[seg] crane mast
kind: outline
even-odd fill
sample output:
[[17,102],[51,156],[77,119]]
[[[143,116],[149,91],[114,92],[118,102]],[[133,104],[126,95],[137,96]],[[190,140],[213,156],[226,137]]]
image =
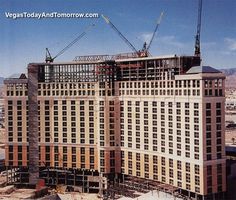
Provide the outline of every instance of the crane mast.
[[197,29],[197,33],[195,39],[195,56],[199,56],[199,58],[201,54],[200,47],[200,39],[201,23],[202,7],[202,0],[199,0],[198,9],[198,16]]

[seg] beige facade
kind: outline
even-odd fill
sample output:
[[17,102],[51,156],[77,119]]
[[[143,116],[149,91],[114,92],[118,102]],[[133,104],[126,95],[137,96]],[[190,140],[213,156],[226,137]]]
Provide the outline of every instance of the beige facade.
[[[123,94],[120,98],[121,108],[121,137],[122,173],[145,178],[152,179],[204,195],[211,193],[217,193],[226,190],[225,168],[224,115],[224,76],[219,73],[215,74],[179,75],[174,78],[176,80],[132,82],[121,83],[120,93]],[[206,90],[212,90],[212,95],[205,95]],[[134,94],[139,92],[139,97],[129,94]]]
[[[148,179],[175,186],[184,190],[203,196],[226,191],[226,187],[224,127],[224,75],[219,72],[204,72],[186,73],[187,69],[181,68],[176,69],[174,63],[181,63],[181,58],[171,57],[169,72],[161,69],[162,58],[149,58],[121,60],[116,61],[116,66],[121,66],[119,75],[125,77],[111,81],[55,81],[56,76],[50,81],[39,81],[38,86],[39,153],[39,164],[43,166],[85,169],[93,169],[105,174],[123,174]],[[6,166],[28,166],[28,126],[27,79],[5,80],[6,95],[5,103],[7,139],[6,146]],[[146,74],[143,78],[132,80],[133,62],[145,63]],[[150,60],[157,69],[154,77],[148,72]],[[96,67],[99,62],[88,65]],[[128,71],[131,75],[126,75],[126,67]],[[79,63],[84,66],[89,63]],[[141,70],[136,72],[141,76]],[[102,74],[95,71],[98,76]],[[110,72],[105,75],[110,76]]]

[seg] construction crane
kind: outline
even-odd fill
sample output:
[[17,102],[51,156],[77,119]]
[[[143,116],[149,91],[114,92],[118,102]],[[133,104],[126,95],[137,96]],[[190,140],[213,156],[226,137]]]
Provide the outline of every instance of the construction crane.
[[51,55],[48,48],[46,48],[46,60],[45,58],[46,63],[50,63],[54,61],[55,59],[56,58],[63,54],[66,51],[77,42],[87,34],[85,33],[91,29],[91,28],[95,26],[95,24],[91,24],[91,25],[87,27],[87,29],[78,36],[71,42],[65,47],[60,51],[53,57]]
[[112,29],[116,31],[121,38],[122,39],[123,39],[126,44],[138,55],[141,53],[129,42],[129,41],[116,27],[108,18],[103,15],[101,15],[103,19],[104,19],[106,23],[110,25]]
[[200,49],[200,39],[201,23],[202,7],[202,0],[199,0],[198,5],[198,17],[197,28],[197,32],[195,38],[195,56],[199,56],[199,58],[201,54]]
[[137,55],[139,56],[137,57],[146,57],[150,55],[148,51],[149,50],[154,38],[160,24],[162,19],[162,17],[164,13],[165,12],[162,12],[158,20],[155,28],[150,41],[147,45],[147,42],[144,43],[142,50],[140,50],[138,51],[128,40],[116,27],[108,18],[103,15],[101,15],[103,19],[104,19],[106,23],[110,25],[113,30],[115,30],[118,34],[125,42],[136,54]]
[[148,44],[145,42],[143,46],[143,50],[147,52],[148,52],[152,43],[156,33],[157,33],[158,28],[161,22],[162,18],[164,14],[164,12],[161,12],[161,13],[158,20],[154,30],[151,38],[149,44]]

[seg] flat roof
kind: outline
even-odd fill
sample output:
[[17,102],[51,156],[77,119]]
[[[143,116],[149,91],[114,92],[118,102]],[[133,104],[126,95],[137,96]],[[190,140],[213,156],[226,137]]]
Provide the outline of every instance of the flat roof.
[[145,57],[132,58],[120,59],[116,59],[115,62],[121,62],[128,61],[132,61],[147,60],[160,59],[164,59],[178,57],[176,54],[172,54],[172,55],[155,56]]
[[[116,59],[112,59],[112,56],[110,56],[110,61],[114,61],[118,63],[120,62],[131,61],[151,60],[156,59],[164,59],[180,57],[195,57],[193,56],[182,55],[180,56],[175,54],[171,54],[169,55],[156,56],[144,57],[136,57],[132,58]],[[101,60],[81,60],[65,62],[56,62],[48,63],[44,62],[40,63],[29,63],[29,65],[70,65],[83,64],[94,63],[98,63],[102,62],[109,61],[109,59],[105,60],[99,59]],[[87,56],[90,57],[90,55]],[[106,54],[105,56],[107,56]],[[91,56],[92,58],[92,55]]]

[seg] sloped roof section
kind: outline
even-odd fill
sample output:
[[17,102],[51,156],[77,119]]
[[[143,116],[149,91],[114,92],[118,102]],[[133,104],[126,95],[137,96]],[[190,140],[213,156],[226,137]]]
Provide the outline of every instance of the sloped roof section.
[[16,79],[20,77],[21,74],[17,73],[13,74],[6,78],[8,79],[12,79],[12,78]]
[[18,74],[13,74],[6,79],[27,79],[27,77],[23,72],[22,74],[16,73]]
[[187,74],[191,74],[206,73],[222,73],[222,72],[216,69],[209,66],[194,66],[196,67],[192,67],[185,73]]

